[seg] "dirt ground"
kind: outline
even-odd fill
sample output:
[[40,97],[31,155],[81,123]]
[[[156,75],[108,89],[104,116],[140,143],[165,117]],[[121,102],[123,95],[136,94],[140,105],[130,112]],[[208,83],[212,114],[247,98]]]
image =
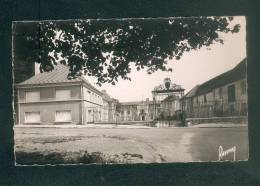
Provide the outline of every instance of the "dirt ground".
[[[248,157],[248,132],[247,127],[238,127],[234,128],[156,128],[138,129],[130,128],[126,129],[86,128],[15,128],[15,147],[16,159],[19,164],[27,164],[64,163],[150,163],[208,161],[218,161],[218,149],[220,145],[225,149],[236,146],[236,160],[246,160]],[[226,160],[232,160],[233,155],[227,155]]]

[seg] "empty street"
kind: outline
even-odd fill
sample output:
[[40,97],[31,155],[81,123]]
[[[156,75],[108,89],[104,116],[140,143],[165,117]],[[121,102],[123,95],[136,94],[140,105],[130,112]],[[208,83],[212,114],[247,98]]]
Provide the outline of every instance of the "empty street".
[[[28,163],[33,164],[38,161],[32,158],[29,163],[21,158],[27,157],[36,153],[40,153],[43,157],[53,153],[62,155],[65,160],[70,160],[80,155],[80,153],[86,152],[90,155],[101,156],[102,162],[115,163],[151,163],[155,162],[159,163],[166,162],[218,161],[218,149],[221,144],[224,150],[236,146],[236,160],[246,160],[248,157],[248,135],[247,127],[223,128],[209,128],[151,128],[143,129],[127,128],[123,129],[99,128],[15,128],[15,147],[16,155],[22,154],[24,156],[17,158],[20,164],[24,164]],[[226,156],[226,160],[232,160],[233,154]],[[94,160],[89,163],[95,163]],[[49,164],[54,162],[45,162]],[[41,161],[39,164],[45,163]],[[100,161],[95,162],[99,163]]]

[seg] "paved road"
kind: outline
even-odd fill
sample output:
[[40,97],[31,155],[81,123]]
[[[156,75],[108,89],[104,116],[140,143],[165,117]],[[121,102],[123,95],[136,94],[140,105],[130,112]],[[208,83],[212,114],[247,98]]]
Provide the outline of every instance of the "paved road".
[[[44,153],[55,152],[78,152],[84,150],[91,152],[101,152],[107,156],[120,157],[127,158],[127,162],[134,163],[169,162],[213,161],[218,161],[218,149],[221,144],[225,150],[235,146],[237,150],[236,155],[236,160],[246,160],[248,157],[248,132],[247,127],[238,127],[236,128],[163,128],[141,129],[111,129],[73,128],[63,129],[65,128],[15,128],[15,150],[21,152],[40,152]],[[232,159],[232,155],[228,155],[227,159]]]

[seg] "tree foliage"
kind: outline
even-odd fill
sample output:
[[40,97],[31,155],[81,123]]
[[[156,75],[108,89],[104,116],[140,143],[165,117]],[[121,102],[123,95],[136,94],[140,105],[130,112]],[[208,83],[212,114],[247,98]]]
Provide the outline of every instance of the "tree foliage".
[[167,60],[172,59],[179,60],[185,52],[199,49],[203,46],[208,47],[214,43],[223,43],[223,41],[219,36],[220,33],[235,33],[239,31],[240,26],[236,25],[230,26],[233,18],[231,17],[201,17],[199,18],[175,18],[143,19],[121,19],[99,20],[73,20],[59,21],[21,22],[16,22],[13,27],[15,60],[35,62],[40,63],[40,71],[50,71],[59,63],[68,65],[70,69],[69,77],[74,78],[83,74],[96,77],[99,85],[106,82],[113,84],[120,78],[125,79],[131,79],[127,76],[131,72],[130,63],[134,63],[136,70],[145,69],[150,74],[158,70],[171,71],[167,66]]

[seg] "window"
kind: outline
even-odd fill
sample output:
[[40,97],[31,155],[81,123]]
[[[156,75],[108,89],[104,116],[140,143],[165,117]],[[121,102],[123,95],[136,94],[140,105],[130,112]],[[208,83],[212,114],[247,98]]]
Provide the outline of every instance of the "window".
[[219,98],[222,99],[223,95],[223,91],[221,86],[219,89]]
[[178,109],[179,109],[179,102],[175,101],[175,108]]
[[89,91],[87,91],[86,95],[86,99],[90,101],[91,99],[91,92]]
[[207,103],[207,98],[205,94],[204,97],[204,103]]
[[40,123],[40,112],[25,112],[25,123]]
[[91,96],[91,101],[94,102],[94,93],[92,91]]
[[228,102],[234,102],[235,100],[235,85],[232,85],[228,86]]
[[83,94],[84,94],[83,98],[86,100],[90,100],[90,93],[84,86],[83,90]]
[[55,122],[71,122],[71,111],[56,111],[55,120]]
[[244,95],[246,94],[246,82],[247,81],[243,80],[241,82],[241,94]]
[[71,91],[69,90],[56,90],[56,100],[67,100],[71,98]]
[[26,92],[26,102],[35,102],[40,101],[40,92],[38,91],[29,91],[31,92]]

